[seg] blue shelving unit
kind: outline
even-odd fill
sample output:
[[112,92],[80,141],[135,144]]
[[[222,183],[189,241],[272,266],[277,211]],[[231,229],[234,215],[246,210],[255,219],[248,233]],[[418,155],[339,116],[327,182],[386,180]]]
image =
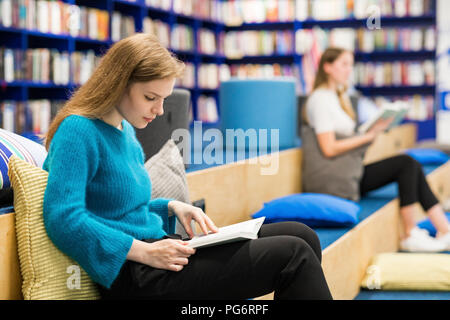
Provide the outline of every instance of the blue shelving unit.
[[[306,29],[315,27],[319,27],[324,29],[339,28],[359,28],[367,26],[367,19],[363,19],[347,18],[349,19],[331,20],[325,20],[327,21],[309,19],[301,22],[301,26]],[[427,14],[427,15],[415,17],[381,17],[380,20],[382,27],[393,27],[401,25],[402,26],[427,26],[436,24],[436,14]]]
[[[177,24],[183,24],[191,27],[194,35],[194,51],[171,50],[183,61],[193,63],[196,69],[203,63],[228,64],[254,63],[269,64],[274,63],[294,65],[298,67],[302,76],[301,67],[302,55],[294,53],[282,55],[247,57],[241,57],[237,59],[229,59],[220,54],[203,54],[197,50],[198,46],[197,31],[201,28],[206,28],[214,32],[217,38],[221,32],[248,30],[291,30],[294,34],[297,30],[318,27],[326,29],[333,28],[360,28],[366,26],[366,19],[356,19],[352,17],[347,19],[326,21],[308,19],[304,21],[256,23],[247,23],[237,26],[226,26],[222,23],[176,13],[173,9],[167,10],[145,6],[145,0],[137,0],[133,2],[122,0],[67,0],[63,2],[80,6],[93,7],[108,11],[111,25],[111,14],[115,11],[134,17],[135,27],[138,32],[143,30],[143,18],[148,17],[164,21],[171,27]],[[110,39],[103,41],[60,35],[56,35],[21,29],[7,28],[0,26],[0,46],[25,49],[41,47],[54,48],[68,52],[81,51],[92,49],[98,54],[104,53],[113,43]],[[76,87],[73,83],[66,86],[58,86],[50,84],[38,84],[21,81],[11,83],[0,83],[0,100],[10,99],[21,101],[40,98],[57,99],[67,99]],[[355,52],[356,61],[378,61],[382,62],[397,61],[411,61],[429,59],[435,60],[436,51],[376,51],[371,53]],[[437,101],[443,97],[436,97],[436,86],[421,86],[419,87],[357,87],[362,93],[369,96],[378,95],[393,96],[419,94],[434,95]],[[382,17],[380,21],[382,27],[401,27],[436,26],[436,7],[434,2],[434,10],[432,14],[416,17]],[[203,94],[213,96],[219,104],[218,89],[207,89],[198,87],[198,80],[196,71],[194,88],[189,88],[192,97],[193,117],[197,120],[197,103],[198,97]],[[417,122],[419,127],[419,137],[434,137],[433,125],[422,125],[423,122]],[[436,120],[432,118],[431,123]]]
[[[207,19],[188,16],[174,12],[172,8],[168,11],[157,8],[146,6],[145,0],[137,0],[133,2],[122,0],[99,0],[95,1],[85,0],[66,0],[65,3],[105,10],[109,15],[109,35],[111,35],[111,19],[113,11],[117,11],[134,18],[136,31],[140,33],[143,29],[143,19],[148,16],[152,19],[158,19],[168,24],[171,28],[176,24],[182,24],[190,26],[193,30],[195,51],[172,50],[182,61],[194,63],[196,71],[201,63],[225,63],[225,57],[220,54],[204,54],[198,51],[197,32],[200,28],[205,28],[214,32],[217,38],[219,34],[224,28],[224,24]],[[104,41],[66,35],[59,35],[30,30],[5,27],[0,25],[0,46],[13,49],[44,48],[54,48],[60,51],[65,51],[70,54],[76,51],[94,50],[97,55],[103,55],[113,43],[110,37]],[[63,86],[50,83],[34,83],[27,81],[16,81],[9,83],[0,80],[0,100],[12,100],[23,101],[43,98],[53,100],[68,99],[77,86],[71,83]],[[214,96],[218,104],[218,90],[200,88],[197,84],[198,80],[196,75],[194,88],[186,88],[191,91],[191,95],[194,119],[197,115],[197,99],[202,94]]]
[[[324,29],[341,28],[367,28],[367,19],[357,19],[353,17],[345,19],[327,21],[310,19],[303,21],[281,22],[245,23],[241,25],[224,27],[226,31],[250,30],[293,30],[294,34],[297,30],[304,29],[311,29],[317,27]],[[418,51],[394,51],[384,50],[367,53],[363,52],[355,52],[355,61],[366,62],[420,61],[427,60],[436,60],[436,50],[428,51],[424,50]],[[380,95],[387,96],[405,96],[417,94],[430,95],[435,96],[435,101],[437,102],[435,86],[424,85],[424,86],[379,87],[357,87],[363,95],[370,96]],[[427,27],[436,25],[436,2],[433,0],[433,12],[422,16],[390,17],[380,17],[381,27]],[[288,64],[295,63],[300,69],[300,75],[302,75],[301,68],[301,62],[302,56],[295,53],[287,55],[279,55],[248,57],[243,57],[239,59],[227,59],[227,63],[273,63]],[[424,121],[409,121],[417,124],[419,133],[418,139],[431,138],[435,138],[435,116],[434,118]]]

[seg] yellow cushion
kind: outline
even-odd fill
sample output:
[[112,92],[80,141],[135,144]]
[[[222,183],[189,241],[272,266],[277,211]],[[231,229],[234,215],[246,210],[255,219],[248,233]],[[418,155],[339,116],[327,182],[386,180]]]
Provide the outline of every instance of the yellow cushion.
[[426,253],[383,253],[375,256],[370,264],[362,281],[361,286],[367,289],[392,290],[442,291],[450,291],[450,254]]
[[9,169],[8,173],[14,193],[14,205],[17,242],[22,282],[22,292],[25,299],[33,300],[37,299],[50,300],[56,300],[95,299],[99,298],[96,286],[83,269],[74,261],[58,249],[48,237],[43,223],[43,200],[48,178],[47,172],[13,155],[9,161]]

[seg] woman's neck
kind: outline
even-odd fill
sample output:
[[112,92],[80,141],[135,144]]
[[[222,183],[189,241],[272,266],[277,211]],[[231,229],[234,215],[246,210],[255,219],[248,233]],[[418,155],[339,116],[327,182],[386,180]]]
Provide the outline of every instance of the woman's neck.
[[338,87],[338,84],[336,82],[332,81],[328,81],[328,82],[324,84],[324,88],[325,87],[328,89],[335,91],[337,91]]
[[116,110],[112,110],[112,111],[102,117],[101,116],[101,120],[121,130],[123,129],[122,126],[122,122],[123,118]]

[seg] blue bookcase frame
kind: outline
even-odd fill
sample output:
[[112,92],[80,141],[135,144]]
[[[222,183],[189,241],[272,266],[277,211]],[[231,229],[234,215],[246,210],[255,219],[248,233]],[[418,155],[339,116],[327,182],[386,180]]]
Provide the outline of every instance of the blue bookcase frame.
[[[176,24],[183,24],[192,27],[194,39],[194,51],[171,50],[183,61],[193,63],[196,70],[203,63],[214,63],[218,64],[225,63],[225,56],[218,54],[211,55],[202,53],[197,50],[198,46],[197,32],[201,27],[213,31],[217,39],[225,24],[220,22],[188,16],[174,12],[173,9],[167,11],[157,8],[146,6],[145,0],[137,0],[133,2],[122,0],[98,0],[94,1],[84,0],[64,0],[65,3],[105,10],[109,13],[109,34],[111,37],[111,17],[114,10],[134,18],[136,31],[140,33],[143,29],[143,19],[148,16],[152,19],[162,20],[172,28]],[[67,35],[58,35],[23,29],[7,28],[0,25],[0,46],[16,49],[41,48],[53,48],[70,53],[77,51],[93,50],[98,54],[103,54],[113,43],[110,37],[105,41],[95,40]],[[24,81],[5,82],[0,81],[0,100],[10,100],[23,101],[42,98],[54,100],[68,99],[77,86],[72,83],[63,86],[50,83],[43,84]],[[198,86],[197,72],[195,72],[195,84],[193,88],[187,88],[191,93],[192,106],[194,119],[197,119],[197,100],[200,95],[212,95],[218,105],[218,89],[205,89]]]
[[[373,87],[357,86],[356,89],[366,96],[374,96],[378,95],[387,96],[408,96],[416,94],[431,95],[435,97],[435,107],[432,119],[422,121],[408,120],[403,121],[406,123],[415,123],[418,128],[418,140],[429,139],[434,139],[436,135],[436,117],[435,117],[438,101],[436,85],[424,85],[422,86],[397,86]],[[346,19],[336,20],[318,20],[308,19],[304,21],[283,22],[247,23],[237,26],[226,26],[225,31],[250,30],[293,30],[294,34],[297,30],[304,29],[311,29],[315,27],[319,27],[323,29],[342,28],[360,28],[366,26],[366,19],[358,19],[351,17]],[[384,50],[369,53],[359,52],[355,52],[355,61],[365,62],[372,61],[382,62],[436,60],[436,50],[404,51],[392,51]],[[381,27],[423,27],[436,26],[436,1],[432,1],[432,12],[422,16],[390,17],[380,17]],[[295,53],[281,56],[279,55],[251,57],[244,57],[241,59],[227,59],[227,63],[231,64],[250,63],[265,63],[296,64],[299,69],[299,74],[302,75],[301,64],[302,55]]]
[[[133,2],[122,0],[65,0],[66,3],[89,7],[94,7],[108,11],[110,16],[109,23],[110,25],[112,12],[116,10],[126,15],[134,16],[136,31],[142,31],[143,18],[147,16],[153,19],[159,19],[167,23],[171,27],[176,24],[184,24],[192,27],[194,38],[194,50],[191,52],[172,50],[178,57],[184,61],[193,63],[196,69],[203,63],[230,64],[253,63],[274,63],[296,65],[299,69],[299,74],[302,75],[301,65],[302,55],[295,53],[287,55],[280,55],[249,57],[243,57],[239,59],[228,59],[221,54],[207,55],[198,51],[197,31],[201,28],[211,29],[218,38],[222,31],[243,30],[292,30],[295,34],[296,30],[317,27],[326,29],[335,28],[359,28],[365,25],[366,20],[351,18],[339,20],[323,21],[309,19],[305,21],[242,24],[238,26],[226,26],[222,23],[175,13],[172,9],[168,11],[146,6],[144,0],[137,0]],[[25,49],[41,47],[54,48],[70,52],[92,49],[100,54],[106,51],[113,42],[109,39],[105,41],[94,40],[63,35],[46,34],[39,32],[20,29],[0,27],[0,46]],[[44,98],[53,99],[67,99],[76,87],[73,83],[66,86],[59,86],[51,84],[42,84],[23,81],[17,81],[12,83],[0,83],[0,100],[17,100],[21,101]],[[356,61],[398,61],[436,59],[436,51],[406,52],[400,51],[378,51],[371,53],[355,52]],[[379,95],[405,95],[422,94],[433,95],[437,105],[438,99],[435,86],[428,86],[408,87],[356,87],[366,96]],[[436,26],[436,2],[433,1],[434,8],[433,13],[418,17],[381,17],[381,26],[399,27]],[[197,100],[201,94],[213,96],[218,106],[218,89],[205,89],[198,86],[197,72],[195,72],[195,84],[193,88],[187,88],[191,91],[193,116],[197,120]],[[419,133],[418,140],[435,137],[435,118],[425,121],[412,121],[418,125]],[[295,35],[293,38],[295,49]]]

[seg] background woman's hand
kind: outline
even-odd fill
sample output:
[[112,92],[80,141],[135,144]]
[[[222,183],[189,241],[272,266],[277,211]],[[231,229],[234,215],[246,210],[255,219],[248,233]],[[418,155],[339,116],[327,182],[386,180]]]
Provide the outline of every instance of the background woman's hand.
[[203,233],[206,234],[209,232],[208,229],[213,232],[218,232],[218,229],[210,218],[204,213],[202,209],[180,201],[173,200],[169,202],[169,210],[172,210],[176,215],[178,219],[191,239],[194,235],[191,225],[191,221],[194,220],[198,223]]
[[367,133],[368,134],[374,139],[381,133],[388,129],[394,119],[393,117],[390,118],[378,120]]

